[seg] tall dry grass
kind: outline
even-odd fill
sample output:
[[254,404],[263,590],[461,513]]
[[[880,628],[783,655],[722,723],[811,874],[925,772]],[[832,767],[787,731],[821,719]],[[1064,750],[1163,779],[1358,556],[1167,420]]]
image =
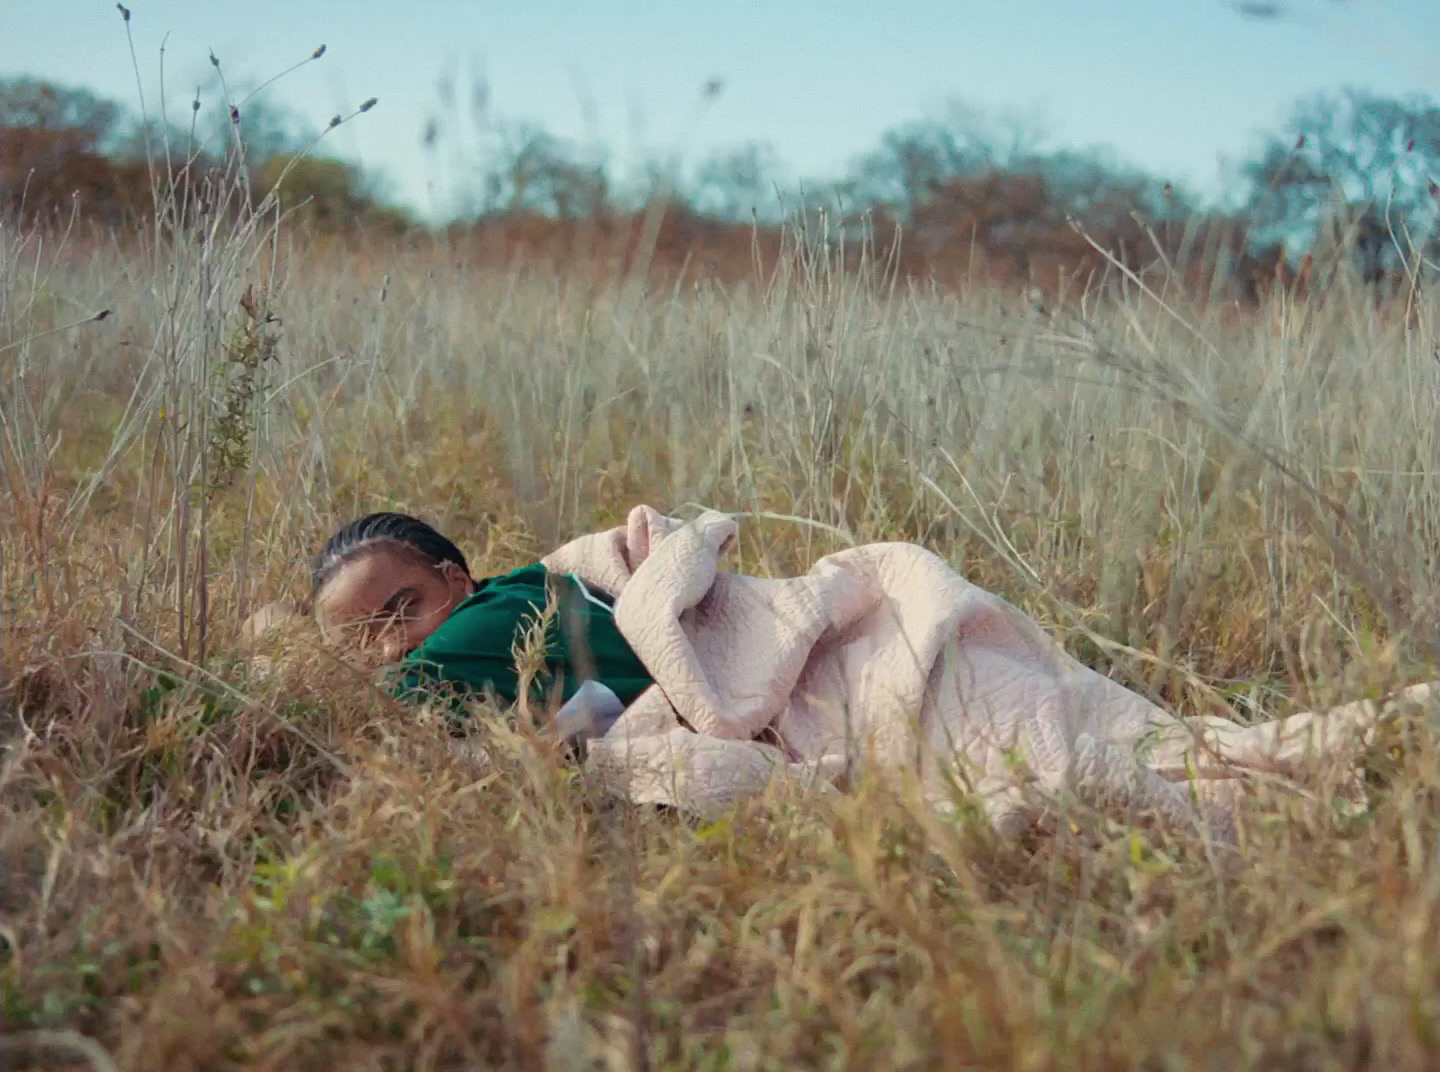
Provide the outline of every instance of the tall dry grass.
[[848,268],[856,237],[814,216],[775,274],[735,288],[488,267],[441,239],[402,247],[326,246],[290,229],[272,205],[226,200],[233,174],[202,199],[174,197],[137,244],[29,232],[0,220],[0,694],[6,747],[0,777],[0,1048],[8,1067],[708,1069],[1429,1068],[1440,1058],[1440,814],[1434,726],[1400,723],[1368,753],[1374,808],[1350,817],[1320,795],[1257,788],[1239,868],[1218,868],[1198,844],[1080,813],[1050,836],[1013,846],[971,821],[944,822],[878,785],[829,802],[776,793],[703,825],[596,801],[575,774],[501,719],[484,728],[502,760],[479,781],[426,726],[308,638],[278,678],[252,680],[235,640],[256,601],[299,591],[308,555],[340,520],[382,506],[421,512],[454,536],[481,572],[503,571],[642,502],[680,512],[698,503],[750,514],[736,569],[784,573],[850,541],[915,539],[1035,615],[1081,657],[1172,707],[1256,719],[1436,677],[1440,470],[1440,368],[1433,298],[1382,309],[1349,285],[1242,317],[1190,301],[1165,275],[1112,278],[1054,309],[983,287],[951,294],[898,285],[879,251]]

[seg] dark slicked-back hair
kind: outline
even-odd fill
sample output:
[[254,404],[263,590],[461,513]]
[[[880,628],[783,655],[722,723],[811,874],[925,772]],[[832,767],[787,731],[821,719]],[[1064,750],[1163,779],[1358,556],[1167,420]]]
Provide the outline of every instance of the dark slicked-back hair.
[[399,547],[438,567],[447,562],[457,565],[470,577],[470,570],[463,554],[453,543],[424,521],[406,514],[391,512],[375,512],[347,523],[331,536],[315,560],[312,573],[312,601],[345,564],[387,545]]

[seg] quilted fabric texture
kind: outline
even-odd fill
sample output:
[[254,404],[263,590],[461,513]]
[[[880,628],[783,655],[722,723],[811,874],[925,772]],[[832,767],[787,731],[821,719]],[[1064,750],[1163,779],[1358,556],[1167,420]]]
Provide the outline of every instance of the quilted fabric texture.
[[861,763],[918,773],[934,806],[951,807],[957,785],[978,798],[1001,833],[1020,833],[1046,808],[1068,797],[1087,805],[1202,827],[1223,839],[1233,836],[1233,813],[1246,776],[1262,770],[1286,772],[1327,759],[1343,761],[1399,702],[1434,703],[1440,693],[1433,684],[1414,686],[1391,704],[1355,703],[1324,715],[1306,714],[1249,727],[1215,716],[1181,719],[1071,658],[1037,623],[994,594],[969,583],[935,554],[913,544],[885,543],[857,547],[822,558],[803,576],[774,580],[722,572],[721,561],[738,534],[736,518],[712,511],[686,524],[641,505],[620,528],[581,537],[545,557],[548,570],[572,573],[613,595],[618,628],[656,679],[602,738],[591,743],[586,767],[604,788],[636,802],[665,803],[705,814],[764,788],[777,776],[801,777],[834,789]]

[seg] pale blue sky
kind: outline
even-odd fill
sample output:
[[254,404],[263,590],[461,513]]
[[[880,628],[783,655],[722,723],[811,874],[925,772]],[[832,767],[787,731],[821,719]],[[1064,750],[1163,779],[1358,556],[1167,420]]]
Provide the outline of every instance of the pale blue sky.
[[[165,66],[171,106],[183,113],[196,85],[209,79],[212,48],[233,80],[268,78],[324,42],[327,56],[284,80],[278,95],[318,124],[374,95],[377,109],[335,133],[331,150],[389,174],[398,192],[422,209],[431,203],[419,137],[443,72],[485,77],[497,115],[536,120],[557,134],[580,138],[597,134],[622,156],[637,149],[694,152],[751,139],[769,141],[796,177],[832,177],[890,126],[940,112],[949,98],[1041,121],[1055,145],[1105,145],[1158,175],[1208,191],[1218,187],[1222,159],[1243,155],[1261,129],[1279,122],[1296,96],[1349,83],[1386,93],[1440,95],[1440,21],[1437,0],[1292,0],[1280,21],[1243,19],[1225,0],[891,0],[886,4],[839,0],[703,3],[686,0],[534,0],[504,4],[490,0],[132,0],[133,28],[147,98],[157,99],[161,37],[168,32]],[[114,0],[0,0],[0,75],[29,74],[83,84],[134,105],[138,91]],[[718,76],[726,89],[702,114],[698,107],[701,85]]]

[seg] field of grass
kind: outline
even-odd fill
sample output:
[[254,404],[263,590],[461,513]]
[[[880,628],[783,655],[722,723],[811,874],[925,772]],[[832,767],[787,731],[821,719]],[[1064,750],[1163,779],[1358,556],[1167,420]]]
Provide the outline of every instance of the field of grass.
[[779,791],[705,824],[594,799],[573,772],[499,717],[487,729],[500,762],[480,780],[425,726],[308,636],[293,640],[278,675],[255,679],[236,644],[241,621],[260,601],[304,593],[308,557],[337,523],[374,508],[404,508],[437,522],[486,574],[515,566],[644,502],[681,514],[699,504],[751,514],[734,569],[783,574],[851,541],[916,540],[1037,617],[1076,655],[1173,708],[1260,719],[1440,677],[1440,309],[1429,296],[1379,308],[1354,286],[1244,312],[1182,291],[1162,271],[1040,301],[982,287],[944,294],[889,279],[882,250],[842,270],[858,237],[817,221],[775,275],[741,286],[494,266],[439,238],[394,248],[320,241],[261,215],[173,205],[165,220],[123,240],[0,225],[0,1052],[5,1068],[183,1069],[1263,1069],[1436,1068],[1440,1057],[1440,740],[1422,719],[1396,724],[1366,754],[1371,810],[1342,814],[1326,789],[1257,788],[1244,822],[1242,862],[1222,865],[1197,842],[1075,810],[1053,834],[1007,845],[973,822],[937,820],[892,784],[825,801]]

